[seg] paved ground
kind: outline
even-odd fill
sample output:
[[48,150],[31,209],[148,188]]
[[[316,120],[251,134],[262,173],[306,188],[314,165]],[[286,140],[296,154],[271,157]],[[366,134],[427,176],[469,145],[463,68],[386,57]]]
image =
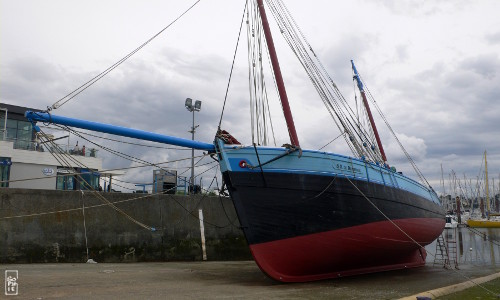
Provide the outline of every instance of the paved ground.
[[110,264],[42,264],[0,265],[1,270],[18,270],[19,296],[6,296],[0,292],[0,299],[52,299],[56,298],[73,299],[230,299],[238,298],[256,299],[394,299],[465,281],[467,277],[480,277],[500,271],[500,266],[467,265],[457,272],[437,267],[427,266],[422,268],[389,272],[299,284],[280,284],[266,277],[252,261],[236,262],[181,262]]

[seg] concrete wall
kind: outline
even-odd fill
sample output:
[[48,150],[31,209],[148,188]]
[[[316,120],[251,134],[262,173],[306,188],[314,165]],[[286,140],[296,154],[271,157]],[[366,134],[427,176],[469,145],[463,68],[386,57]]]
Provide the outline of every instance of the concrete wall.
[[186,196],[160,195],[137,199],[132,199],[145,196],[141,194],[99,193],[133,218],[149,226],[157,228],[156,232],[149,231],[134,223],[99,199],[91,192],[44,190],[36,190],[0,188],[0,263],[39,262],[85,262],[87,258],[87,246],[91,258],[98,262],[192,260],[202,260],[202,254],[198,209],[203,209],[208,260],[228,260],[251,259],[250,253],[237,219],[232,202],[229,198],[209,197],[200,195]]

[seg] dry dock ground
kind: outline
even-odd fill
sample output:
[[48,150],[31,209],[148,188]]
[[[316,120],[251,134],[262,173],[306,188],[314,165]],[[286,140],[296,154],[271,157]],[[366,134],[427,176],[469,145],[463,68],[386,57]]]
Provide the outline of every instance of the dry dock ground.
[[485,276],[500,271],[500,266],[480,266],[468,265],[457,271],[447,270],[441,267],[429,265],[422,268],[396,271],[298,284],[284,284],[273,281],[264,275],[253,261],[238,261],[236,262],[180,262],[101,264],[31,264],[1,265],[1,270],[18,270],[18,296],[7,296],[0,292],[0,299],[176,299],[395,299],[466,281],[470,278]]

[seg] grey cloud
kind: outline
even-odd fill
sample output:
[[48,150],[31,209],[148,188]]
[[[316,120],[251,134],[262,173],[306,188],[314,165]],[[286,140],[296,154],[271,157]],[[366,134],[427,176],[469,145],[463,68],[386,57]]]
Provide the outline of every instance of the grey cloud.
[[[496,55],[479,55],[467,57],[455,63],[439,63],[411,77],[390,78],[386,83],[390,93],[393,105],[384,111],[392,126],[396,131],[415,138],[415,141],[402,141],[412,157],[416,158],[419,167],[436,189],[439,189],[440,163],[444,163],[445,173],[453,169],[472,175],[479,166],[481,155],[486,148],[493,152],[500,147],[500,141],[495,138],[498,134],[498,117],[500,113],[500,84],[495,72],[498,67],[498,59]],[[387,131],[381,123],[378,130],[382,132],[384,143],[388,149],[389,162],[394,164],[407,174],[413,174],[411,169],[387,135]],[[491,165],[499,167],[500,160],[492,154]],[[417,140],[425,144],[425,151],[418,147]]]
[[400,46],[396,47],[396,56],[398,60],[398,61],[402,62],[406,61],[409,57],[408,52],[408,45],[398,45]]
[[486,41],[489,43],[493,45],[498,44],[500,44],[500,32],[496,32],[496,33],[489,34],[485,36]]
[[[496,72],[500,68],[499,60],[492,48],[487,55],[481,48],[465,57],[454,57],[460,49],[454,48],[448,61],[428,66],[418,66],[419,71],[413,70],[411,46],[402,44],[393,46],[389,54],[381,57],[386,63],[379,63],[370,77],[365,78],[373,92],[384,96],[379,103],[395,131],[407,137],[403,142],[418,162],[419,167],[433,184],[441,177],[439,165],[443,163],[445,172],[450,169],[471,174],[477,170],[484,149],[500,150],[497,125],[500,112],[500,86]],[[154,43],[160,47],[150,49],[133,58],[92,87],[53,113],[190,138],[191,115],[184,107],[184,98],[189,97],[203,101],[202,110],[195,115],[199,127],[195,138],[207,142],[212,141],[218,124],[230,69],[233,49],[223,55],[201,54],[170,48]],[[36,57],[2,61],[1,101],[8,103],[43,109],[101,71],[96,69],[90,71],[64,67]],[[362,68],[375,58],[369,54],[379,53],[383,39],[355,28],[349,28],[349,32],[336,28],[337,39],[334,45],[328,38],[313,46],[343,92],[351,93],[353,89],[349,60],[354,59]],[[297,76],[301,69],[289,67],[285,79],[293,99],[292,109],[312,114],[304,119],[297,114],[301,141],[304,146],[319,148],[338,135],[335,126],[328,116],[318,116],[315,110],[305,111],[304,106],[322,106],[320,101],[313,103],[311,90],[305,87],[310,83]],[[235,70],[222,126],[243,142],[248,143],[250,139],[247,74],[240,66],[246,67],[245,59]],[[388,1],[381,0],[369,5],[385,7],[385,12],[390,11],[410,22],[418,17],[431,17],[441,12],[448,17],[458,11],[463,12],[472,2],[441,1],[435,3]],[[131,155],[155,162],[166,159],[173,160],[190,156],[190,152],[132,146],[93,138],[97,142]],[[379,122],[379,130],[390,151],[389,160],[395,162],[398,168],[410,174],[411,169],[393,142],[389,140],[388,130]],[[125,179],[132,182],[151,182],[153,167],[129,172]],[[130,166],[130,161],[99,151],[105,159],[105,168]],[[328,151],[350,154],[341,138],[329,146]],[[487,35],[482,32],[483,40],[491,46],[498,45],[500,38],[499,32]],[[407,75],[384,72],[407,62]],[[213,37],[209,40],[224,43],[222,36],[217,36],[210,26],[205,27]],[[500,163],[500,158],[491,153],[492,168]],[[188,167],[190,161],[176,163],[177,168]],[[321,124],[320,135],[314,121]],[[199,33],[200,28],[192,27],[192,32]],[[239,25],[239,14],[233,23]],[[9,41],[2,40],[2,48]],[[233,47],[233,40],[225,43]]]
[[404,1],[390,0],[379,0],[375,1],[381,4],[389,10],[394,13],[400,15],[407,15],[415,17],[424,16],[430,16],[445,12],[451,9],[467,9],[465,8],[471,4],[467,1],[463,0],[451,0],[428,3],[417,0]]
[[[228,75],[216,69],[222,64],[230,64],[221,58],[213,57],[208,62],[193,61],[199,68],[193,68],[192,74],[184,61],[169,60],[169,69],[162,65],[149,63],[140,59],[136,59],[124,65],[66,104],[51,113],[72,117],[151,131],[190,139],[192,135],[188,132],[192,121],[192,114],[184,108],[185,97],[192,97],[203,101],[202,111],[195,113],[196,121],[200,126],[197,130],[196,139],[208,142],[213,140],[218,122]],[[2,78],[2,101],[8,103],[42,109],[51,104],[57,99],[93,76],[88,73],[77,73],[62,69],[41,60],[31,60],[11,65],[12,72],[22,73]],[[107,141],[96,138],[89,138],[97,143],[124,153],[156,163],[167,157],[172,160],[191,156],[191,151],[182,151],[140,147]],[[242,106],[237,103],[227,104],[232,111],[226,115],[224,124],[237,129],[235,133],[240,135],[241,112]],[[132,164],[127,160],[101,150],[97,154],[104,159],[104,169],[122,167]],[[124,178],[136,182],[150,182],[152,178],[152,167],[129,172]],[[176,164],[178,168],[184,168],[190,165],[190,160]],[[81,145],[91,146],[91,144],[73,136],[72,143],[79,139]],[[212,92],[206,87],[219,85],[218,91]],[[145,142],[105,135],[113,138],[143,143]],[[207,173],[207,176],[214,176],[215,171]],[[200,167],[197,174],[207,168]],[[210,93],[202,93],[201,90],[208,90]],[[196,151],[196,155],[200,155],[201,151]]]
[[467,70],[470,70],[478,74],[479,74],[488,79],[492,79],[496,76],[496,72],[500,67],[500,61],[497,54],[490,53],[492,54],[486,54],[471,58],[466,59],[461,63],[461,67]]

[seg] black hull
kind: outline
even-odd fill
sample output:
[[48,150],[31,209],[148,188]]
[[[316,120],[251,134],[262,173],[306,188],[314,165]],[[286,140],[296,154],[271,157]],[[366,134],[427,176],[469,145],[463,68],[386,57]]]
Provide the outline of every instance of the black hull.
[[[441,230],[444,226],[444,211],[441,206],[425,198],[401,189],[359,180],[349,180],[344,177],[338,177],[290,173],[224,172],[223,176],[232,198],[247,240],[250,245],[347,228],[378,222],[390,220],[416,219],[438,219],[443,220]],[[438,236],[433,230],[427,234],[423,233],[417,241],[424,245],[430,243]],[[364,197],[356,188],[363,192]]]

